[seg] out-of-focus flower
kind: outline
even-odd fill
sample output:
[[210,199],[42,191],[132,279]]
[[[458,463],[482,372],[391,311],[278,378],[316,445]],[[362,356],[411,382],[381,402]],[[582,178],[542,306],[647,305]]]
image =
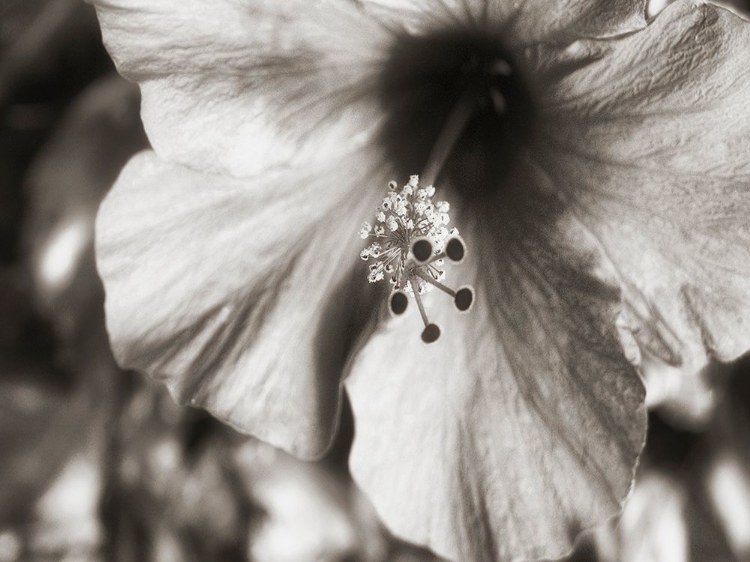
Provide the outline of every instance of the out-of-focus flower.
[[750,358],[746,356],[742,361],[733,366],[732,377],[726,385],[723,400],[718,409],[716,418],[706,437],[707,445],[702,453],[702,484],[715,521],[719,523],[729,548],[737,560],[743,561],[750,560],[750,447],[750,385],[747,378]]
[[[98,260],[106,288],[109,331],[119,361],[163,381],[179,401],[204,407],[233,426],[307,458],[323,454],[335,430],[344,376],[357,422],[350,467],[389,529],[459,560],[512,559],[562,555],[581,529],[612,515],[629,489],[645,426],[642,384],[633,366],[642,352],[689,375],[700,371],[710,355],[730,360],[748,348],[750,233],[747,228],[750,124],[745,58],[750,41],[747,24],[724,10],[703,3],[677,2],[646,26],[644,2],[432,1],[232,2],[110,0],[97,2],[104,39],[121,73],[141,85],[144,123],[155,150],[130,161],[103,206],[98,219]],[[451,303],[425,296],[435,320],[445,326],[443,338],[429,347],[414,339],[420,320],[413,315],[387,321],[382,298],[364,281],[357,230],[382,199],[381,185],[429,169],[470,250],[457,277],[477,290],[472,315],[456,316]]]
[[[725,449],[714,456],[707,472],[707,490],[714,512],[722,527],[728,543],[738,560],[750,560],[750,470],[748,466],[747,441],[744,441],[744,447],[737,450]],[[746,429],[742,434],[747,437]]]
[[717,407],[720,402],[722,380],[720,363],[713,362],[694,375],[686,377],[680,368],[660,363],[650,370],[648,362],[649,358],[644,358],[645,383],[647,390],[647,408],[656,411],[674,427],[696,431],[703,430],[712,421]]
[[655,471],[644,473],[638,482],[617,524],[611,531],[618,534],[617,540],[610,540],[609,548],[603,546],[605,537],[609,538],[602,529],[599,536],[600,556],[604,562],[689,562],[688,527],[686,516],[687,493],[673,476]]

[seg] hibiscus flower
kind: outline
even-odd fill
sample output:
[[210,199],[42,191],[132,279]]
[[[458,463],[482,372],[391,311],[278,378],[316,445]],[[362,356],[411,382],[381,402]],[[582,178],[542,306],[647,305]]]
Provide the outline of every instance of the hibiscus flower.
[[[456,560],[506,560],[561,556],[580,531],[614,514],[628,493],[645,430],[644,390],[637,369],[664,366],[696,374],[711,355],[728,361],[750,348],[750,234],[746,217],[750,204],[748,28],[739,18],[715,6],[680,0],[646,23],[642,1],[359,0],[299,1],[102,0],[97,4],[104,40],[121,73],[142,86],[142,118],[155,151],[139,154],[127,165],[99,212],[97,250],[112,344],[119,362],[164,382],[179,402],[204,407],[226,423],[307,459],[321,456],[333,440],[344,386],[351,400],[357,430],[349,462],[354,479],[369,496],[386,525],[397,534]],[[425,345],[419,313],[390,317],[386,284],[368,284],[359,228],[374,217],[389,182],[420,174],[434,184],[467,248],[460,266],[445,266],[455,285],[473,286],[473,309],[464,315],[438,290],[421,296],[432,323],[442,327],[439,340]]]

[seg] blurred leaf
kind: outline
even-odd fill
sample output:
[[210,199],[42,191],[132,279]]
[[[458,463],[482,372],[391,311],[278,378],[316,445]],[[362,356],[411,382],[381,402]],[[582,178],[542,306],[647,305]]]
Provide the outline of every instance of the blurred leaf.
[[25,244],[34,282],[36,300],[46,317],[52,321],[60,337],[66,337],[77,331],[87,315],[101,316],[102,294],[93,258],[93,234],[94,222],[99,203],[131,155],[146,146],[147,142],[139,118],[139,94],[136,86],[113,74],[94,83],[76,100],[31,166],[26,182],[26,190],[28,203]]
[[[65,95],[69,97],[106,68],[113,68],[106,56],[102,56],[98,27],[93,9],[80,0],[33,0],[5,2],[0,11],[3,23],[0,29],[3,44],[0,53],[0,108],[4,109],[17,95],[28,99],[33,94],[35,101],[49,101],[49,85],[54,82],[59,89],[55,96]],[[36,89],[37,93],[31,94],[31,89]]]
[[92,80],[103,73],[113,71],[113,66],[101,43],[99,29],[93,8],[80,0],[7,0],[0,5],[0,262],[7,262],[17,259],[17,237],[21,218],[24,208],[20,185],[31,160],[71,100]]
[[[112,358],[103,324],[102,294],[94,265],[91,236],[97,203],[113,181],[124,161],[145,142],[138,115],[138,92],[129,84],[115,76],[92,86],[74,104],[39,153],[29,171],[27,186],[29,203],[24,235],[30,260],[14,270],[15,285],[23,288],[2,293],[9,303],[0,307],[14,312],[2,318],[1,338],[5,351],[0,367],[0,496],[0,523],[20,530],[28,556],[58,558],[65,556],[97,557],[104,535],[99,522],[99,505],[110,438],[109,421],[118,413],[115,399],[122,375]],[[68,269],[52,283],[43,263],[49,258]],[[71,220],[80,227],[79,236],[64,238]]]
[[0,526],[23,516],[30,502],[39,495],[66,458],[67,441],[58,439],[56,432],[76,429],[77,404],[64,373],[57,372],[53,363],[52,340],[34,313],[30,295],[21,288],[26,277],[18,270],[5,270],[0,273],[0,449],[3,453],[0,460]]

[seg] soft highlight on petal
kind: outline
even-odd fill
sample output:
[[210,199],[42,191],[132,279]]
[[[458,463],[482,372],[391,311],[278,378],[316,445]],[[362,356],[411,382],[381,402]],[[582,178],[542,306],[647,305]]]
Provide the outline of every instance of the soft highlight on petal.
[[383,27],[345,1],[283,1],[264,0],[253,2],[186,0],[95,0],[104,41],[122,76],[139,83],[142,91],[142,117],[152,145],[161,158],[198,169],[246,176],[271,166],[329,161],[366,142],[378,122],[378,102],[373,94],[375,73],[391,36]]
[[378,198],[373,190],[353,190],[349,181],[356,173],[377,177],[371,169],[376,162],[353,158],[335,170],[321,169],[281,172],[251,181],[199,173],[161,161],[151,152],[139,154],[128,164],[102,206],[97,223],[97,263],[105,285],[107,323],[114,351],[121,365],[143,371],[165,383],[179,402],[203,407],[236,428],[303,457],[317,457],[327,449],[337,422],[340,377],[349,334],[355,328],[349,324],[353,295],[346,280],[352,277],[361,241],[355,233],[360,222],[369,215]]
[[623,318],[644,351],[660,363],[680,369],[688,376],[696,376],[711,356],[723,361],[733,360],[750,348],[750,174],[750,118],[746,109],[750,106],[750,70],[743,55],[750,51],[750,24],[714,5],[678,1],[667,8],[643,31],[613,42],[580,42],[576,56],[594,58],[566,77],[550,79],[546,85],[546,110],[535,148],[536,161],[597,240],[619,274],[626,306]]
[[521,48],[539,43],[564,43],[580,37],[602,37],[630,32],[646,26],[646,0],[575,0],[563,2],[550,2],[543,0],[504,1],[500,0],[357,0],[369,11],[386,21],[405,26],[416,32],[448,26],[471,27],[483,27],[495,32],[508,48]]
[[524,186],[530,197],[497,201],[463,215],[473,223],[460,229],[469,249],[465,263],[455,270],[456,283],[473,282],[477,301],[471,313],[459,316],[446,296],[434,291],[424,298],[429,320],[441,325],[442,339],[428,346],[419,343],[420,317],[411,313],[392,320],[373,336],[353,365],[347,388],[357,417],[351,461],[352,474],[371,499],[387,526],[400,536],[428,546],[444,557],[465,561],[493,560],[502,561],[559,557],[569,551],[578,533],[614,515],[630,489],[635,464],[645,436],[644,392],[641,381],[621,351],[615,323],[619,310],[619,290],[607,280],[607,271],[590,236],[553,196],[542,196]]

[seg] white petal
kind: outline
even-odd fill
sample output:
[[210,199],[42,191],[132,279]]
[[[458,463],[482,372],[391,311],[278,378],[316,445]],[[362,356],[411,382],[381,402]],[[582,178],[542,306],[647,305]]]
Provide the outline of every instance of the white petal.
[[579,51],[597,55],[597,60],[564,78],[548,81],[545,111],[535,154],[537,161],[597,239],[618,271],[626,302],[626,318],[639,343],[649,354],[689,375],[697,373],[712,355],[722,361],[732,360],[750,348],[750,182],[750,89],[750,71],[742,54],[750,51],[750,24],[710,4],[678,2],[664,10],[646,30],[610,43],[581,43]]
[[152,145],[161,158],[204,170],[228,172],[234,175],[249,175],[267,167],[334,159],[367,140],[380,116],[373,78],[391,34],[346,2],[294,1],[277,2],[272,0],[251,2],[188,0],[100,0],[96,4],[106,46],[124,76],[140,84],[143,98],[142,115]]
[[351,462],[352,474],[372,500],[387,526],[400,536],[433,549],[437,554],[461,561],[555,558],[567,553],[579,532],[614,515],[628,491],[645,432],[644,392],[641,381],[621,351],[615,323],[619,308],[619,290],[593,274],[607,270],[589,236],[572,217],[563,217],[560,202],[528,192],[523,209],[503,206],[500,200],[462,215],[474,221],[473,229],[460,225],[468,245],[466,261],[449,273],[448,284],[475,283],[476,301],[470,313],[460,316],[447,296],[435,290],[424,297],[428,318],[441,326],[442,337],[431,346],[420,342],[421,320],[416,310],[409,310],[376,333],[360,354],[347,381],[356,422]]
[[[356,326],[348,325],[356,297],[348,282],[359,259],[361,241],[356,232],[377,203],[379,192],[368,185],[352,190],[350,177],[377,178],[374,161],[355,158],[333,170],[286,171],[251,181],[204,174],[161,161],[152,153],[141,153],[128,164],[102,206],[97,222],[97,257],[106,292],[107,323],[114,351],[122,365],[144,371],[165,383],[180,402],[201,406],[235,427],[304,457],[320,456],[331,441],[338,409],[339,383],[347,342]],[[385,185],[385,180],[374,180],[374,185]]]

